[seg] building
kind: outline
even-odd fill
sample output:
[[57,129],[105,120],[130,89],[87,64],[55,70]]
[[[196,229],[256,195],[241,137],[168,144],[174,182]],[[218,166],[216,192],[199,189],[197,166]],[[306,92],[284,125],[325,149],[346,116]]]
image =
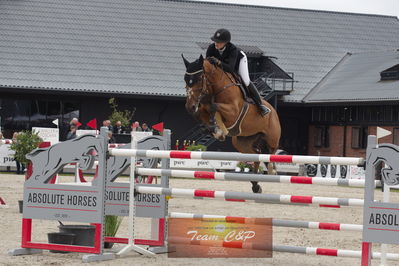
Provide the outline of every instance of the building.
[[[185,92],[183,78],[185,68],[180,56],[182,52],[190,61],[205,53],[204,49],[210,42],[210,37],[216,29],[224,27],[231,30],[235,44],[245,49],[250,56],[250,68],[256,77],[263,76],[266,83],[282,94],[275,94],[271,101],[277,105],[283,129],[281,147],[294,155],[319,152],[313,147],[313,130],[320,121],[311,120],[313,115],[326,103],[313,101],[319,92],[325,94],[319,87],[322,82],[348,53],[352,54],[381,51],[396,51],[399,47],[399,22],[397,17],[308,10],[187,1],[150,0],[146,1],[130,0],[93,0],[85,1],[69,0],[57,2],[23,0],[19,1],[3,1],[0,10],[0,59],[0,107],[1,125],[7,136],[14,130],[28,129],[34,126],[49,126],[56,117],[62,120],[61,130],[65,132],[70,118],[78,116],[83,124],[96,117],[99,122],[110,114],[108,99],[116,96],[121,109],[137,109],[133,120],[154,124],[161,121],[174,132],[173,139],[182,139],[197,124],[184,110]],[[345,110],[347,103],[328,101],[329,106],[340,106]],[[372,125],[371,121],[362,121],[364,126]],[[375,106],[380,99],[369,99]],[[336,152],[327,148],[320,152]],[[336,129],[330,128],[330,135]],[[392,106],[398,105],[392,100]]]
[[399,145],[399,93],[399,50],[395,51],[366,52],[353,54],[349,53],[320,81],[304,99],[305,103],[311,106],[312,113],[309,131],[309,153],[325,155],[356,156],[365,156],[365,149],[367,145],[367,136],[371,134],[375,135],[377,126],[383,127],[393,133],[380,141]]

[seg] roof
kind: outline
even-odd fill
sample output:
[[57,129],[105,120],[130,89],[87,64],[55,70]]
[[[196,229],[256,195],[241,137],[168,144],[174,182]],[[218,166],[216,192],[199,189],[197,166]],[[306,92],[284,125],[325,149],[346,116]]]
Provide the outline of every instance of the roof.
[[399,80],[392,80],[382,81],[379,73],[399,63],[399,51],[394,51],[366,52],[363,53],[347,54],[315,88],[304,98],[304,102],[309,103],[318,103],[351,102],[382,101],[399,101]]
[[[265,53],[261,49],[255,46],[244,45],[240,45],[239,48],[240,49],[244,52],[245,52],[246,56],[249,57],[251,56],[256,57],[262,56]],[[212,41],[208,42],[197,42],[197,45],[202,49],[206,51],[210,44],[212,44]]]
[[179,54],[183,53],[191,62],[204,52],[196,43],[207,42],[217,28],[227,28],[231,30],[233,43],[239,46],[258,47],[266,56],[277,57],[276,63],[287,72],[295,72],[295,90],[284,99],[288,102],[299,102],[337,63],[348,52],[356,52],[395,49],[399,48],[399,22],[396,17],[307,10],[187,1],[141,0],[67,0],[59,1],[37,0],[2,0],[0,6],[0,87],[7,87],[52,90],[141,95],[185,96],[183,77],[185,69]]

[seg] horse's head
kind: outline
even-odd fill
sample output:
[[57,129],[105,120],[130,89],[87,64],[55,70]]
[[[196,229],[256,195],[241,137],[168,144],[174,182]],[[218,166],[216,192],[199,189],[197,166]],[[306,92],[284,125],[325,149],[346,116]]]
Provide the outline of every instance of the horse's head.
[[183,60],[186,67],[186,72],[184,78],[186,85],[186,93],[187,95],[186,100],[186,104],[185,106],[188,112],[193,115],[197,113],[202,99],[205,95],[206,85],[204,79],[204,72],[203,65],[204,59],[202,55],[195,61],[190,63],[185,59],[183,55],[182,56]]

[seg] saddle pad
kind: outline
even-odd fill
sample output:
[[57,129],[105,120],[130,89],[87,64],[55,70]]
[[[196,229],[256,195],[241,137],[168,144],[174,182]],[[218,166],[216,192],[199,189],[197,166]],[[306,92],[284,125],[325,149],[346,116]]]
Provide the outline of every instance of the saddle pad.
[[242,81],[241,77],[238,75],[234,74],[234,77],[236,81],[239,85],[238,87],[240,88],[244,101],[250,104],[255,104],[254,100],[249,96],[249,93],[247,89]]

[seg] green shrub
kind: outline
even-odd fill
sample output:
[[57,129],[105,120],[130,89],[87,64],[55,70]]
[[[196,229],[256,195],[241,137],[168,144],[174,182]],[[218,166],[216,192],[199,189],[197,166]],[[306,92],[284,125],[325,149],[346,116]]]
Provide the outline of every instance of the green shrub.
[[196,144],[198,145],[191,145],[186,148],[187,151],[206,151],[207,149],[207,147],[206,146],[201,144]]
[[118,108],[115,98],[110,98],[109,101],[112,111],[111,115],[109,117],[109,121],[110,119],[112,125],[116,125],[114,124],[118,121],[122,121],[121,122],[124,127],[130,127],[130,122],[135,112],[136,108],[134,106],[132,111],[128,110],[119,111]]
[[[245,168],[248,168],[252,173],[254,170],[254,164],[252,161],[251,163],[247,162],[239,162],[237,165],[237,167],[239,167],[241,171],[244,171]],[[263,171],[263,167],[261,166],[259,166],[258,171],[258,173],[262,173]]]
[[123,219],[123,217],[119,216],[110,215],[106,215],[105,217],[104,224],[105,229],[104,231],[104,235],[107,236],[111,236],[111,237],[115,236],[120,226]]
[[27,164],[29,162],[28,161],[25,156],[33,150],[37,148],[40,143],[44,141],[38,136],[38,132],[32,131],[24,131],[20,133],[19,133],[15,141],[13,141],[9,148],[15,152],[14,157],[15,159],[21,163]]

